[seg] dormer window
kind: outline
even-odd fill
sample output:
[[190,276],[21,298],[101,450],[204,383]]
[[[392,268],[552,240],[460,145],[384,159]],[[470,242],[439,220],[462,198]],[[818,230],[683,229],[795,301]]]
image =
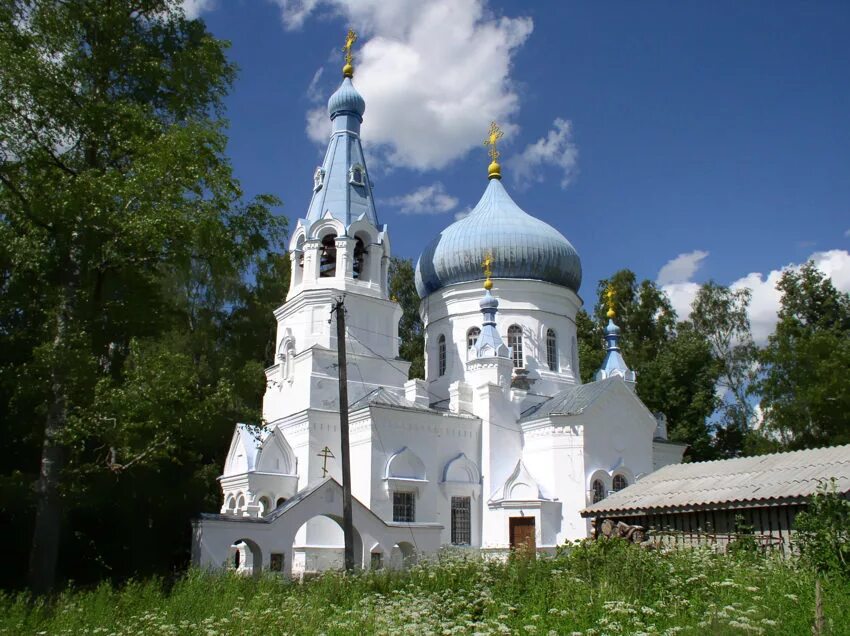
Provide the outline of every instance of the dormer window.
[[359,164],[355,164],[350,168],[349,175],[349,182],[354,185],[362,186],[365,185],[365,172],[363,167]]
[[323,187],[325,172],[321,167],[317,167],[317,168],[314,174],[314,191],[318,191]]

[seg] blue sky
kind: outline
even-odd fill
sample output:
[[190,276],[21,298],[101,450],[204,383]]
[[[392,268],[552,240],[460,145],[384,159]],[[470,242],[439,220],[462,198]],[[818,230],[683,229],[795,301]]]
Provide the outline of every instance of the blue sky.
[[682,314],[699,283],[709,279],[754,289],[751,318],[759,340],[770,331],[778,297],[773,289],[781,269],[813,257],[844,291],[850,285],[850,2],[516,2],[473,0],[185,0],[187,11],[204,19],[214,35],[232,41],[231,56],[241,71],[226,106],[231,124],[229,154],[247,193],[273,192],[285,202],[282,212],[294,220],[305,213],[312,191],[312,174],[324,151],[326,100],[340,82],[341,46],[348,25],[358,29],[355,84],[367,101],[363,134],[381,222],[389,225],[394,254],[415,259],[423,243],[476,203],[486,184],[487,157],[482,144],[490,120],[496,118],[508,132],[501,148],[505,184],[520,207],[558,228],[580,251],[585,273],[581,296],[592,301],[597,280],[625,266],[664,285]]

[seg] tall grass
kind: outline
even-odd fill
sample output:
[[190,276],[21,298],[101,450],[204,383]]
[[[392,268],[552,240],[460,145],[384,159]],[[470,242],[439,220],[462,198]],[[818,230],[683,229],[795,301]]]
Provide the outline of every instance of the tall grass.
[[[617,540],[576,545],[551,558],[486,561],[450,553],[402,572],[380,571],[352,575],[329,573],[304,583],[290,583],[269,574],[257,580],[233,574],[213,574],[191,571],[170,588],[157,580],[130,583],[117,590],[105,584],[93,590],[68,590],[48,604],[22,595],[0,597],[0,634],[195,635],[207,636],[251,634],[549,634],[615,635],[662,634],[810,634],[814,611],[814,576],[793,560],[742,554],[721,556],[704,549],[652,552]],[[850,585],[836,578],[824,583],[827,634],[850,634]]]

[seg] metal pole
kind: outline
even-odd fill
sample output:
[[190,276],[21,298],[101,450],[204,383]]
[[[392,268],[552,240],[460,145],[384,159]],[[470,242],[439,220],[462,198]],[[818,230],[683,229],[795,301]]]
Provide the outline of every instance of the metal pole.
[[336,313],[338,360],[339,394],[340,431],[342,470],[343,504],[344,558],[346,572],[353,570],[355,565],[354,554],[351,483],[350,468],[348,403],[346,353],[345,342],[345,311],[343,299],[338,299],[332,311]]

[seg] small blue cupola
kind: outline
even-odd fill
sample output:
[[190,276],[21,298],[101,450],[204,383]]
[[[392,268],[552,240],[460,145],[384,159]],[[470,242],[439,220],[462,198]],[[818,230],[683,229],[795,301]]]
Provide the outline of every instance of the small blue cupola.
[[475,353],[477,359],[497,357],[510,358],[510,348],[504,344],[496,327],[496,315],[498,311],[499,301],[491,293],[492,286],[491,271],[492,257],[488,254],[484,261],[484,269],[486,278],[484,284],[485,294],[479,303],[480,308],[483,316],[481,332],[474,346]]
[[343,81],[328,101],[328,114],[332,124],[331,136],[323,163],[316,169],[313,179],[313,194],[306,218],[309,224],[330,216],[341,222],[346,228],[356,221],[364,220],[379,228],[370,179],[360,139],[360,128],[365,110],[365,100],[355,88],[352,81],[354,72],[350,49],[356,37],[350,32],[346,45],[346,63],[343,69]]
[[614,307],[614,289],[610,285],[606,293],[608,301],[608,307],[607,316],[609,320],[604,332],[606,354],[602,365],[595,375],[595,380],[600,380],[619,375],[632,389],[636,381],[636,373],[628,367],[620,351],[619,341],[621,332],[620,328],[613,322],[616,315]]

